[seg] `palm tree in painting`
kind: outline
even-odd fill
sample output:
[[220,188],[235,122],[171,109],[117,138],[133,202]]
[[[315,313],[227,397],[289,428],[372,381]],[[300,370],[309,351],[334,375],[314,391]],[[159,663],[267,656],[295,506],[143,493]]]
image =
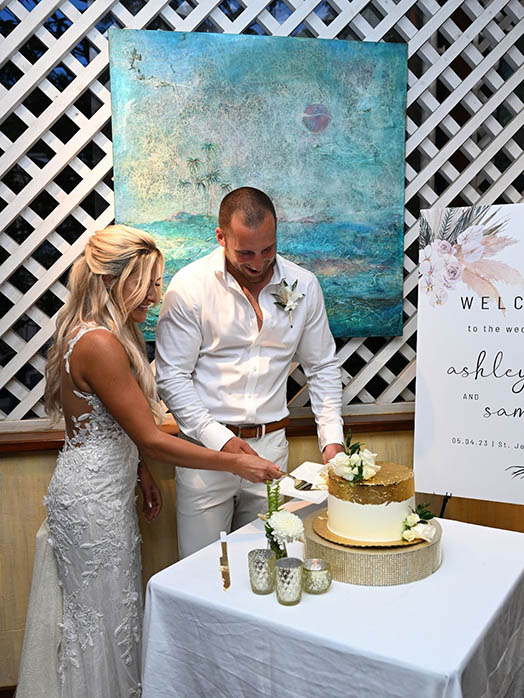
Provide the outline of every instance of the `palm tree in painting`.
[[198,158],[188,158],[187,161],[186,160],[190,173],[195,176],[199,168],[202,163],[200,159]]
[[205,180],[209,187],[208,212],[211,216],[213,204],[213,199],[215,192],[215,185],[219,182],[220,173],[217,169],[209,172],[205,176]]
[[211,142],[207,142],[209,143],[203,143],[201,147],[201,150],[205,153],[206,157],[206,162],[209,164],[212,155],[216,153],[217,145]]
[[198,192],[202,194],[204,206],[204,210],[205,210],[206,198],[206,193],[207,187],[206,180],[203,178],[197,178],[195,182],[196,187],[197,191]]
[[220,186],[220,188],[224,196],[231,191],[232,191],[232,185],[229,183],[221,183]]
[[[186,190],[191,189],[193,186],[192,182],[188,180],[180,180],[179,182],[179,186],[183,193],[185,194]],[[186,211],[187,204],[186,202],[186,198],[184,195],[184,201],[183,206]]]

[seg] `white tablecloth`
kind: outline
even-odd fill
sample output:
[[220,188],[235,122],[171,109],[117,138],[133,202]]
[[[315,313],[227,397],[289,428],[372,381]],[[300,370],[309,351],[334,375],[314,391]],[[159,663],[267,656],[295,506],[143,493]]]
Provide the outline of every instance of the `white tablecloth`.
[[228,537],[232,585],[223,592],[219,570],[220,546],[218,542],[155,575],[149,582],[146,605],[143,660],[143,698],[336,698],[343,697],[370,698],[523,698],[524,688],[524,534],[443,520],[443,564],[429,579],[394,587],[363,587],[334,582],[328,593],[318,596],[303,594],[301,603],[293,607],[280,606],[275,595],[257,596],[250,591],[247,568],[247,551],[265,546],[262,522],[254,522]]

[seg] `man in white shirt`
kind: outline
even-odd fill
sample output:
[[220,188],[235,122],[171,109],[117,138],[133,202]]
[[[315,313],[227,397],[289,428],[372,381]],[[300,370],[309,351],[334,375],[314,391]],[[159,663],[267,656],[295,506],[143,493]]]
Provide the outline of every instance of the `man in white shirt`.
[[[221,203],[216,237],[220,246],[210,254],[186,266],[175,275],[168,288],[159,319],[156,337],[156,369],[159,394],[173,414],[184,437],[216,450],[256,453],[274,462],[284,471],[287,467],[287,445],[284,427],[287,423],[286,386],[291,361],[296,357],[306,375],[324,463],[343,449],[343,425],[341,415],[342,390],[341,375],[319,283],[313,274],[276,253],[277,214],[269,197],[257,189],[244,187],[228,193]],[[176,468],[177,521],[180,557],[184,557],[217,539],[221,530],[231,531],[249,522],[266,509],[264,485],[251,483],[230,473]]]

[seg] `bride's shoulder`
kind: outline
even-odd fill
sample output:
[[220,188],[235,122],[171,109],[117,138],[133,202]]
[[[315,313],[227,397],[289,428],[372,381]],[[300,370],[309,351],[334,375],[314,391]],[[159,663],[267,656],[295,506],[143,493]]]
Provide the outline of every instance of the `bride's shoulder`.
[[75,353],[79,358],[83,355],[87,355],[87,358],[92,360],[98,356],[104,359],[110,359],[122,352],[126,353],[121,343],[113,334],[110,330],[102,326],[84,326],[73,332],[69,344],[69,355],[75,348]]

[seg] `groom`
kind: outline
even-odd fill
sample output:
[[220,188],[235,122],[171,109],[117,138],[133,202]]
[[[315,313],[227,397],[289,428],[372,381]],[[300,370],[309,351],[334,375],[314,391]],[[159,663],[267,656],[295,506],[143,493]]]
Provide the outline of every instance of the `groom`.
[[[285,430],[288,420],[286,385],[291,363],[295,356],[305,372],[324,463],[343,449],[343,428],[341,416],[342,384],[333,338],[330,332],[320,285],[313,274],[277,254],[277,218],[271,199],[261,191],[248,186],[228,193],[221,202],[216,237],[220,246],[210,254],[188,265],[176,274],[169,285],[158,323],[156,339],[156,369],[159,394],[175,417],[183,437],[213,449],[236,453],[258,453],[286,470],[288,449]],[[252,483],[231,473],[177,467],[176,476],[177,519],[180,557],[185,557],[217,539],[221,530],[231,531],[249,522],[266,509],[264,485]]]

